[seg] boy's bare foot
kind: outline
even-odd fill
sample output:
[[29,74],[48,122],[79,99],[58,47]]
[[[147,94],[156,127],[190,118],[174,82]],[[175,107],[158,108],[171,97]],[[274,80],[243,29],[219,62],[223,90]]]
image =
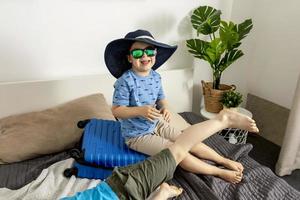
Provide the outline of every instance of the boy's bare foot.
[[238,162],[228,159],[229,158],[225,158],[219,163],[217,164],[220,164],[229,169],[239,172],[243,172],[244,168],[242,164]]
[[170,185],[164,182],[164,183],[161,184],[157,190],[149,199],[154,200],[167,200],[169,198],[175,197],[180,195],[182,193],[183,189],[175,186]]
[[242,176],[243,176],[242,172],[235,171],[231,170],[223,169],[219,169],[218,173],[215,175],[231,183],[237,184],[238,183],[242,180]]
[[224,122],[228,125],[229,128],[236,128],[246,130],[252,132],[259,132],[259,130],[256,125],[255,121],[249,117],[236,111],[229,109],[224,109],[217,115],[216,119],[217,118]]

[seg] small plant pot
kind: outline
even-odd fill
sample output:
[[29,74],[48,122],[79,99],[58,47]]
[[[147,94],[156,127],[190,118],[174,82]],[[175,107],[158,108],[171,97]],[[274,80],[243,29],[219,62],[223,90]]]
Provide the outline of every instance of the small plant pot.
[[227,107],[223,105],[223,109],[230,109],[230,110],[238,112],[239,110],[239,108],[237,107]]
[[235,90],[237,86],[233,85],[220,84],[220,88],[219,90],[215,89],[213,89],[213,85],[212,82],[206,82],[202,80],[201,82],[203,91],[204,101],[206,111],[214,113],[218,113],[223,109],[223,105],[220,102],[224,93],[231,90]]

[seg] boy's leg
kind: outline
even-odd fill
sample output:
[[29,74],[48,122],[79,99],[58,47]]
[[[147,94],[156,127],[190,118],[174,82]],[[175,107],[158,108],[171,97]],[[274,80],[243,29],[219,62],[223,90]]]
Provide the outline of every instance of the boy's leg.
[[242,172],[243,170],[244,169],[242,164],[238,162],[234,161],[224,157],[219,154],[214,150],[205,144],[201,142],[202,143],[199,143],[195,146],[192,148],[191,152],[198,157],[204,159],[212,161],[225,167],[229,169],[237,171]]
[[[190,152],[194,155],[198,157],[198,158],[205,159],[216,162],[218,164],[222,165],[227,168],[233,170],[241,172],[243,171],[243,167],[241,163],[228,159],[220,155],[215,151],[208,146],[201,142],[200,143],[196,145],[192,148]],[[181,133],[182,132],[178,130],[173,127],[171,127],[168,123],[163,120],[161,120],[157,125],[155,133],[174,142],[176,139]],[[198,169],[193,169],[186,168],[192,165],[186,166],[185,164],[181,163],[179,164],[185,169],[192,172],[197,173],[197,170]],[[229,113],[234,111],[232,111],[227,109],[225,113]],[[242,119],[240,122],[244,123]],[[203,134],[200,131],[199,134]]]
[[[208,164],[192,154],[188,153],[186,157],[179,165],[187,171],[198,174],[210,175],[217,176],[227,181],[234,183],[240,182],[241,178],[241,174],[231,170],[223,169]],[[145,136],[135,138],[130,140],[129,144],[130,148],[143,153],[150,155],[154,155],[158,153],[172,144],[173,142],[158,135],[149,134]],[[162,126],[159,128],[164,129],[162,128],[170,129],[166,126]],[[163,132],[167,132],[170,130],[166,130]]]
[[212,165],[205,162],[194,156],[190,154],[189,154],[183,159],[185,160],[181,161],[179,165],[184,169],[190,172],[196,173],[197,174],[210,175],[219,177],[229,182],[233,183],[237,183],[241,181],[242,177],[242,172],[227,169],[223,169]]
[[175,160],[179,163],[187,156],[189,151],[195,146],[202,141],[208,137],[221,130],[227,128],[237,128],[254,132],[258,132],[258,129],[256,125],[254,120],[244,115],[229,109],[225,109],[220,112],[214,119],[209,120],[193,125],[183,131],[183,133],[178,136],[174,144],[169,147],[169,148],[174,156]]
[[[228,159],[222,156],[215,151],[211,148],[202,142],[200,142],[191,149],[191,153],[186,157],[192,157],[196,156],[196,158],[209,160],[221,165],[231,170],[242,172],[244,168],[241,163]],[[165,138],[173,142],[177,140],[175,139],[183,132],[173,127],[167,122],[161,119],[158,123],[154,132],[157,137],[161,136],[161,138]],[[196,162],[195,158],[186,159],[180,163],[180,166],[186,170],[195,173],[214,175],[218,172],[212,168],[209,171],[205,170],[207,164],[200,160],[203,163]],[[143,148],[150,148],[155,147],[156,151],[158,148],[150,142],[151,145],[148,146],[149,142],[142,144]],[[231,172],[229,173],[221,173],[227,177],[224,177],[225,181],[229,178],[228,174],[231,174],[231,176],[235,176],[235,173]],[[191,162],[187,160],[195,161],[195,162]],[[206,166],[202,166],[202,164],[205,165]],[[195,163],[195,165],[191,164]]]

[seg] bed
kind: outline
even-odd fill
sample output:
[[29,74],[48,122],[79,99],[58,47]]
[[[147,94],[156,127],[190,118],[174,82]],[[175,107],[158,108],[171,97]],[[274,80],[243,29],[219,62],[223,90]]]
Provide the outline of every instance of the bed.
[[[74,178],[64,178],[63,171],[67,168],[71,167],[74,161],[68,154],[69,149],[80,139],[80,133],[72,127],[75,122],[79,118],[95,117],[113,120],[107,102],[111,102],[110,93],[113,81],[111,77],[101,75],[97,76],[79,77],[73,79],[52,81],[45,81],[18,83],[0,84],[0,130],[8,130],[16,132],[16,127],[20,129],[18,134],[8,140],[6,136],[11,132],[0,131],[0,161],[5,164],[0,164],[0,200],[15,199],[57,199],[95,186],[102,180]],[[203,141],[221,154],[225,156],[243,163],[245,168],[243,181],[236,185],[228,183],[216,177],[192,174],[178,167],[173,179],[168,182],[183,188],[184,192],[178,199],[190,200],[205,199],[273,199],[300,199],[300,193],[274,174],[270,169],[260,164],[247,155],[253,148],[251,144],[239,145],[230,144],[222,137],[217,134]],[[182,99],[174,94],[166,92],[171,98],[177,100],[172,102],[176,118],[176,126],[184,126],[200,122],[205,119],[192,112],[181,112],[178,116],[176,112],[191,109],[191,93],[192,89],[189,83],[191,72],[183,70],[170,73],[162,73],[164,78],[171,81],[176,77],[181,77],[171,86],[177,85],[177,91],[183,93]],[[11,141],[6,147],[15,154],[9,154],[1,148],[5,140]],[[24,132],[32,137],[22,138]],[[25,122],[19,127],[16,123]],[[15,142],[15,138],[19,138],[19,143]],[[24,151],[31,152],[24,155]],[[5,158],[4,153],[10,155]],[[37,140],[40,145],[35,145]],[[38,134],[32,133],[38,130]],[[37,152],[36,148],[42,149]],[[63,138],[53,138],[54,136]]]

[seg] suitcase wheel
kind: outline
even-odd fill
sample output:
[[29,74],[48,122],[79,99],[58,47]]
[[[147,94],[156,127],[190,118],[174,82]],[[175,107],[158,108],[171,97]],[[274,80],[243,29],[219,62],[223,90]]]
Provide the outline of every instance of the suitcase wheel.
[[77,126],[77,127],[82,129],[85,128],[86,124],[90,122],[90,119],[86,119],[88,120],[78,121]]
[[80,159],[81,157],[81,151],[78,149],[71,149],[69,152],[70,156],[76,160]]
[[69,178],[73,175],[77,176],[78,172],[78,169],[76,167],[70,168],[69,168],[63,171],[65,172],[63,173],[65,177],[68,177]]

